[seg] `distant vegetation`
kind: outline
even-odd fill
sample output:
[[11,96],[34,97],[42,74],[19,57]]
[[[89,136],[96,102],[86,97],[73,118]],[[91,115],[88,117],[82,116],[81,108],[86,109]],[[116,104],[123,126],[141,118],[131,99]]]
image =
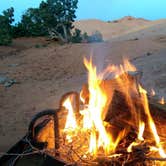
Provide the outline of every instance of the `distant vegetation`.
[[12,8],[6,9],[8,10],[3,11],[3,15],[0,15],[0,45],[9,45],[12,41],[12,27],[11,25],[14,20],[13,18],[14,16],[14,8],[10,7]]
[[103,40],[102,34],[98,31],[96,31],[93,33],[91,34],[93,35],[88,35],[85,31],[82,35],[81,30],[77,29],[74,30],[76,31],[72,34],[72,38],[71,42],[76,43],[82,43],[80,42],[85,43],[89,43],[98,42],[102,42]]
[[12,42],[12,38],[23,37],[29,37],[46,36],[53,40],[57,40],[62,42],[65,43],[71,42],[75,43],[86,42],[100,42],[102,41],[102,37],[101,33],[97,32],[96,32],[90,36],[87,35],[87,33],[81,34],[81,31],[78,29],[74,29],[76,30],[72,32],[74,19],[76,18],[75,12],[77,8],[77,6],[78,0],[47,0],[46,2],[44,1],[41,2],[38,8],[31,8],[27,9],[25,13],[23,14],[20,22],[15,25],[12,25],[13,21],[14,21],[13,16],[14,18],[14,8],[10,8],[4,11],[2,15],[0,15],[0,45],[8,45]]
[[96,32],[92,33],[92,35],[88,37],[88,42],[91,42],[89,43],[94,42],[102,42],[103,40],[102,34],[98,31],[94,31]]

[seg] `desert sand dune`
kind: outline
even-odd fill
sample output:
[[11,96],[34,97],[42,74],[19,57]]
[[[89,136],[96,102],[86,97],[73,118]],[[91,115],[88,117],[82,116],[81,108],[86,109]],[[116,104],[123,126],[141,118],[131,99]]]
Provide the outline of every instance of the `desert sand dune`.
[[127,40],[134,39],[147,38],[156,39],[162,37],[160,38],[165,38],[166,32],[166,20],[157,20],[159,21],[155,21],[148,25],[143,27],[140,27],[136,29],[130,31],[123,34],[118,35],[120,36],[115,37],[115,40]]
[[[125,17],[121,19],[111,22],[106,22],[99,20],[85,20],[77,21],[74,23],[75,27],[81,30],[83,31],[81,32],[86,32],[90,35],[96,31],[100,31],[103,36],[103,39],[106,40],[111,40],[116,37],[130,34],[133,35],[130,37],[137,36],[133,34],[130,33],[135,33],[139,32],[143,34],[143,33],[148,33],[152,31],[152,33],[155,32],[156,28],[157,29],[161,32],[157,32],[157,34],[164,31],[165,32],[164,27],[165,29],[166,24],[166,20],[163,19],[163,20],[150,21],[139,18],[138,19],[133,17]],[[162,28],[163,26],[163,30],[160,30],[160,26]],[[139,35],[138,33],[137,37]],[[152,35],[154,34],[149,34]],[[147,32],[146,31],[147,28]]]

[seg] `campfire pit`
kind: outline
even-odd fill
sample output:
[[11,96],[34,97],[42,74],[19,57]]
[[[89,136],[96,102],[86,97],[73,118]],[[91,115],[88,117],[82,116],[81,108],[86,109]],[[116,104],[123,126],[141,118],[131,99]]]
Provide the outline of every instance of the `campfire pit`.
[[125,60],[123,65],[116,66],[114,65],[108,66],[102,73],[97,73],[96,67],[92,64],[92,60],[88,61],[85,57],[84,63],[89,73],[88,76],[88,84],[84,84],[80,93],[76,92],[69,92],[62,96],[58,110],[43,112],[33,119],[29,127],[28,138],[33,149],[41,151],[42,150],[46,154],[53,157],[57,161],[64,165],[100,165],[102,166],[113,165],[117,166],[122,165],[128,166],[135,165],[166,165],[166,153],[164,149],[166,149],[166,108],[164,103],[160,104],[157,101],[154,97],[148,95],[146,91],[141,84],[140,80],[142,73],[137,71],[135,67]]

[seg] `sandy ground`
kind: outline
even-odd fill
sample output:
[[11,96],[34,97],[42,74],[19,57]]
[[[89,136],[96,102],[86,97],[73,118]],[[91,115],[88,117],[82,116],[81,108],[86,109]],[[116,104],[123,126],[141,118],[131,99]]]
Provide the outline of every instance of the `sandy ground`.
[[99,70],[108,64],[113,63],[119,64],[123,57],[128,57],[136,67],[144,73],[142,81],[149,92],[151,88],[154,88],[160,97],[162,95],[166,97],[166,34],[165,32],[157,34],[157,29],[155,35],[146,28],[146,34],[150,33],[149,35],[142,37],[137,31],[132,33],[137,33],[138,40],[133,40],[133,35],[130,34],[124,35],[114,40],[109,39],[107,42],[90,44],[75,44],[59,45],[55,43],[50,43],[43,38],[28,38],[30,39],[23,38],[15,40],[13,45],[9,47],[0,47],[0,75],[4,75],[17,81],[17,83],[6,89],[1,83],[0,86],[0,151],[5,151],[14,144],[22,137],[24,136],[27,130],[29,122],[34,115],[44,109],[49,108],[57,108],[61,96],[68,91],[75,90],[79,91],[84,83],[86,82],[86,71],[83,62],[83,57],[88,56],[93,54],[93,59]]

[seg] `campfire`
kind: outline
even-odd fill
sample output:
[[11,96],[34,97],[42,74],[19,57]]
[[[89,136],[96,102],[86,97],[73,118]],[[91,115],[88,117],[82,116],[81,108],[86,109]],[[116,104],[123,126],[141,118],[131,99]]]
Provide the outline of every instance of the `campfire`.
[[[63,95],[60,101],[60,105],[58,110],[55,114],[55,118],[52,118],[40,131],[37,136],[37,142],[46,142],[47,153],[55,158],[72,165],[100,165],[104,166],[111,165],[163,165],[166,161],[166,132],[165,121],[166,115],[164,101],[162,99],[162,105],[156,102],[155,98],[148,95],[147,92],[140,83],[141,72],[137,71],[135,67],[127,60],[124,60],[123,65],[110,65],[101,72],[97,72],[97,67],[93,64],[92,59],[89,60],[84,57],[84,63],[88,73],[88,83],[84,84],[80,92],[70,92]],[[156,94],[153,91],[153,96]]]

